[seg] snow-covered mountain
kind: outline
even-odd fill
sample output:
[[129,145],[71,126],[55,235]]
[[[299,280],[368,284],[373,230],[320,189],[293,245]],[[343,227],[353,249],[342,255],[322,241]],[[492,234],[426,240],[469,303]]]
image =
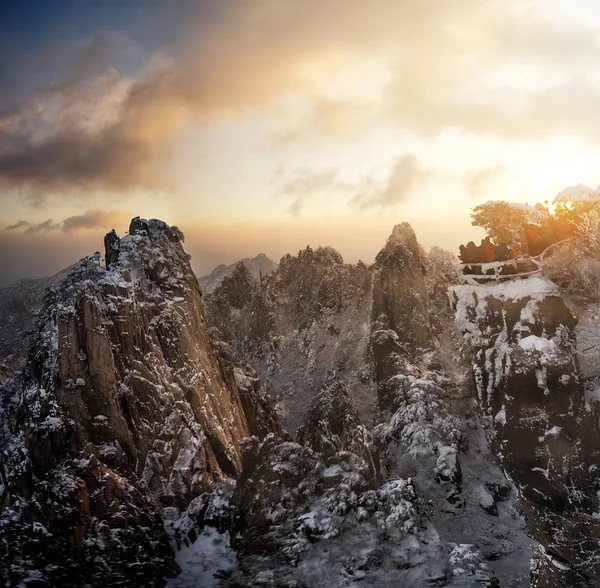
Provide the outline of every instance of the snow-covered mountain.
[[[257,275],[244,263],[235,264],[213,289],[201,291],[181,244],[179,231],[159,221],[133,220],[129,235],[120,241],[119,260],[106,271],[94,257],[82,260],[49,285],[39,309],[27,363],[21,377],[17,372],[25,352],[12,355],[0,388],[0,498],[0,576],[6,586],[213,586],[349,586],[556,587],[597,585],[599,439],[596,384],[599,378],[589,347],[600,313],[590,304],[574,313],[555,285],[541,277],[493,285],[458,285],[454,256],[436,248],[425,254],[409,224],[396,225],[372,266],[347,264],[333,248],[306,249]],[[6,349],[17,344],[16,320],[4,317]],[[23,326],[32,317],[5,304]],[[39,301],[40,284],[31,288],[31,298]],[[585,340],[583,362],[576,350]]]
[[119,261],[106,271],[92,258],[82,260],[46,293],[38,329],[19,391],[10,378],[3,389],[2,486],[3,508],[0,525],[3,554],[3,579],[11,586],[34,581],[51,585],[161,585],[161,577],[175,573],[172,545],[163,524],[220,481],[240,474],[242,438],[279,430],[267,403],[244,374],[211,346],[203,315],[201,293],[181,244],[178,230],[159,221],[150,221],[145,230],[133,230],[121,240]]
[[253,277],[260,280],[261,276],[265,276],[273,271],[277,268],[277,264],[270,260],[265,254],[261,253],[253,258],[245,258],[228,266],[223,264],[218,266],[207,276],[198,278],[201,289],[204,293],[211,294],[222,282],[224,278],[232,274],[238,265],[243,264]]
[[[451,255],[437,250],[424,254],[410,225],[397,225],[372,266],[345,264],[338,252],[328,248],[301,250],[297,257],[284,256],[277,270],[259,284],[241,267],[206,299],[207,321],[232,348],[238,361],[254,365],[269,392],[275,396],[283,423],[298,442],[257,446],[249,474],[250,488],[246,488],[244,471],[232,498],[244,521],[236,531],[243,539],[232,544],[245,555],[234,577],[241,583],[257,572],[269,574],[276,586],[298,581],[301,585],[343,586],[359,578],[364,585],[391,584],[422,586],[520,585],[527,580],[531,547],[512,489],[489,450],[463,366],[455,365],[449,345],[461,346],[447,304],[446,288],[457,281]],[[268,527],[262,519],[282,497],[263,496],[259,479],[282,486],[282,495],[302,496],[277,515],[276,537],[260,538]],[[297,478],[280,477],[282,454],[288,455]],[[245,526],[252,535],[248,544],[243,540]],[[305,446],[324,457],[306,453]]]

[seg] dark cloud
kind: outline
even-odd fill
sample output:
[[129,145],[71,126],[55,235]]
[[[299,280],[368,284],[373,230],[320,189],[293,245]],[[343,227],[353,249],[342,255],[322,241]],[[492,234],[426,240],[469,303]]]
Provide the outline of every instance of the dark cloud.
[[5,230],[14,230],[23,229],[23,234],[33,234],[43,232],[51,232],[58,231],[70,234],[82,230],[101,228],[109,228],[122,222],[128,215],[123,211],[109,211],[97,209],[92,209],[81,214],[72,216],[65,219],[61,222],[57,223],[51,219],[38,223],[21,220],[14,224],[6,227]]
[[[120,191],[138,188],[164,188],[169,182],[161,166],[183,125],[194,119],[198,124],[268,106],[276,97],[296,95],[315,102],[308,127],[323,134],[359,136],[366,131],[360,120],[399,125],[403,129],[419,133],[435,133],[452,126],[472,133],[524,139],[563,133],[596,140],[600,125],[597,107],[600,92],[590,80],[589,72],[600,56],[597,35],[582,25],[561,26],[511,0],[499,6],[490,0],[423,1],[387,0],[348,4],[346,0],[307,3],[299,0],[222,1],[183,28],[174,43],[156,53],[139,73],[121,65],[110,35],[96,35],[84,42],[67,42],[53,49],[49,68],[42,57],[10,70],[14,87],[21,89],[3,111],[0,127],[0,185],[24,190],[26,194],[69,193],[98,190]],[[311,71],[329,61],[333,70],[336,58],[348,66],[362,55],[383,54],[390,60],[388,81],[373,113],[373,103],[323,97]],[[389,188],[375,197],[356,200],[360,206],[386,206],[399,200],[414,171],[406,160]],[[289,141],[303,136],[298,128],[282,138]],[[22,82],[34,73],[36,84]],[[291,210],[301,210],[301,201]]]
[[18,229],[23,228],[23,233],[28,234],[32,234],[42,232],[54,231],[60,229],[60,225],[56,223],[51,219],[46,219],[48,220],[38,223],[33,223],[26,221],[21,220],[14,224],[6,227],[6,230],[14,230]]
[[31,226],[31,223],[21,220],[16,223],[12,225],[5,227],[6,230],[12,230],[21,228],[25,228]]

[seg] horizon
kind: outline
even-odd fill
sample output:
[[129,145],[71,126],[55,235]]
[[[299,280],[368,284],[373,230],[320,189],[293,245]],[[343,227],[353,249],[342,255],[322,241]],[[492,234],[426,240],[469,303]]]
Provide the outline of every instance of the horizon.
[[[296,238],[286,242],[299,244],[289,250],[285,250],[285,245],[278,239],[276,243],[270,242],[268,238],[258,241],[264,244],[263,249],[254,252],[246,248],[244,238],[233,244],[229,251],[219,250],[214,257],[206,255],[194,255],[193,251],[200,251],[204,253],[210,250],[211,235],[203,242],[197,243],[190,248],[188,236],[184,231],[185,240],[183,247],[191,256],[190,262],[195,275],[199,278],[209,276],[213,270],[222,265],[229,266],[246,258],[252,259],[262,254],[277,264],[286,253],[294,256],[307,247],[332,247],[342,255],[345,263],[354,264],[361,261],[368,265],[374,263],[377,253],[382,249],[395,226],[404,221],[400,221],[389,226],[389,230],[385,231],[386,223],[363,228],[363,235],[368,237],[368,246],[354,247],[346,247],[342,250],[331,243],[324,242],[301,244],[304,234],[301,230]],[[0,259],[0,288],[10,287],[25,279],[37,279],[51,277],[98,250],[104,256],[103,236],[111,229],[99,230],[97,232],[91,231],[87,239],[81,241],[82,255],[74,254],[69,244],[70,235],[66,234],[50,235],[56,240],[49,249],[43,249],[36,244],[35,238],[28,235],[23,236],[21,241],[12,244],[15,250],[20,250],[23,243],[31,245],[31,250],[22,251],[24,266],[29,273],[12,279],[17,274],[11,273],[11,266],[6,263],[6,259]],[[425,242],[419,237],[419,233],[415,230],[417,239],[426,252],[436,246],[451,251],[455,256],[457,247],[444,247],[432,241],[433,237],[429,233]],[[323,238],[331,236],[334,242],[343,242],[343,233],[333,231],[327,225],[320,227]],[[10,259],[13,252],[9,244],[3,243],[0,235],[0,244],[6,258]],[[478,227],[471,227],[474,233],[483,236],[485,231]],[[123,237],[128,231],[117,231],[119,237]],[[358,250],[364,248],[367,254],[361,256]],[[430,227],[431,234],[435,234],[435,228]],[[59,259],[51,259],[59,252]],[[19,268],[20,273],[24,272],[22,264]],[[350,229],[356,232],[357,226]],[[219,228],[211,227],[218,232]],[[39,257],[41,250],[43,255]]]

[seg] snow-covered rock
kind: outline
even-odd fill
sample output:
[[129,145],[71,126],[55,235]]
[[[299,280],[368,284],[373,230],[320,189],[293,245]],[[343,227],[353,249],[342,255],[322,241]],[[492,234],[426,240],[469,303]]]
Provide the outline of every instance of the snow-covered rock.
[[48,291],[16,410],[9,394],[2,393],[3,405],[14,408],[3,411],[2,468],[4,510],[0,519],[0,542],[3,552],[2,574],[11,586],[23,581],[32,570],[49,585],[102,584],[136,586],[162,586],[164,577],[176,573],[171,544],[162,525],[161,507],[185,509],[195,497],[211,489],[214,483],[241,472],[240,445],[242,438],[277,428],[265,398],[237,384],[234,366],[213,350],[205,324],[200,290],[181,243],[182,233],[160,221],[151,219],[140,230],[121,239],[119,259],[106,270],[93,259],[84,259]]
[[[532,581],[534,586],[586,586],[600,584],[600,565],[597,558],[600,524],[596,515],[599,510],[600,472],[596,466],[600,457],[600,437],[593,413],[586,406],[575,350],[574,329],[577,320],[554,284],[540,276],[528,279],[483,286],[467,285],[451,288],[451,296],[456,312],[456,321],[471,349],[473,381],[481,410],[487,414],[493,449],[516,487],[530,531],[542,547],[534,558]],[[480,490],[480,503],[483,508],[492,508],[490,498]],[[544,556],[552,552],[552,562]]]
[[225,278],[231,276],[240,265],[243,265],[246,269],[254,278],[258,280],[266,276],[277,269],[277,263],[270,260],[265,254],[261,253],[253,258],[245,258],[230,265],[218,265],[209,275],[198,278],[202,292],[206,294],[212,294],[222,283]]

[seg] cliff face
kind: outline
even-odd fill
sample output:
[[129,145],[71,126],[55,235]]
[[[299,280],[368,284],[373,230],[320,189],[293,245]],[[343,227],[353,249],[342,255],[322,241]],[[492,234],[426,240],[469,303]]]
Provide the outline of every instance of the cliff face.
[[42,309],[45,289],[58,283],[71,268],[59,272],[55,276],[36,279],[23,279],[13,286],[0,289],[0,365],[6,366],[5,370],[8,374],[18,377],[26,362],[34,333],[35,323]]
[[384,247],[377,256],[374,266],[373,289],[373,302],[371,310],[371,345],[377,381],[377,388],[379,403],[382,408],[396,409],[395,398],[399,383],[393,378],[397,375],[419,377],[424,372],[419,367],[423,362],[425,352],[433,348],[433,339],[430,324],[429,302],[425,281],[425,269],[420,248],[413,230],[406,222],[395,226]]
[[[83,260],[46,295],[40,326],[25,373],[23,390],[13,422],[8,425],[3,450],[3,500],[5,505],[0,530],[7,579],[16,583],[34,568],[42,580],[54,583],[82,574],[86,581],[133,585],[161,585],[161,577],[174,570],[173,555],[159,516],[161,507],[182,508],[217,481],[240,473],[240,442],[243,437],[279,429],[257,388],[231,364],[225,352],[215,356],[205,324],[200,289],[181,244],[182,233],[160,221],[153,221],[121,240],[120,260],[106,271],[92,258]],[[48,545],[42,560],[32,552],[34,545]]]
[[[454,341],[447,315],[436,307],[448,260],[444,254],[424,256],[409,225],[397,225],[373,267],[346,264],[332,248],[305,249],[295,257],[285,255],[276,271],[259,281],[240,263],[207,300],[208,321],[205,325],[201,297],[177,230],[161,222],[136,219],[108,271],[98,267],[97,258],[83,260],[47,295],[22,388],[10,376],[0,389],[2,415],[0,467],[4,508],[0,520],[3,580],[9,585],[77,585],[158,586],[177,571],[170,540],[178,545],[177,558],[189,579],[177,578],[173,586],[202,585],[337,586],[360,581],[365,585],[518,586],[529,567],[529,543],[509,485],[488,450],[468,386],[448,349]],[[277,393],[296,442],[284,438],[263,393]],[[226,555],[229,577],[205,575],[198,565],[219,550]]]
[[600,566],[598,562],[600,527],[598,495],[600,480],[598,466],[600,455],[600,438],[597,420],[585,402],[574,350],[573,330],[576,320],[553,284],[542,278],[534,277],[525,280],[482,286],[457,286],[450,292],[456,309],[456,320],[472,350],[474,382],[480,407],[487,416],[494,450],[517,489],[529,529],[541,546],[533,561],[532,584],[537,587],[588,586],[600,585]]

